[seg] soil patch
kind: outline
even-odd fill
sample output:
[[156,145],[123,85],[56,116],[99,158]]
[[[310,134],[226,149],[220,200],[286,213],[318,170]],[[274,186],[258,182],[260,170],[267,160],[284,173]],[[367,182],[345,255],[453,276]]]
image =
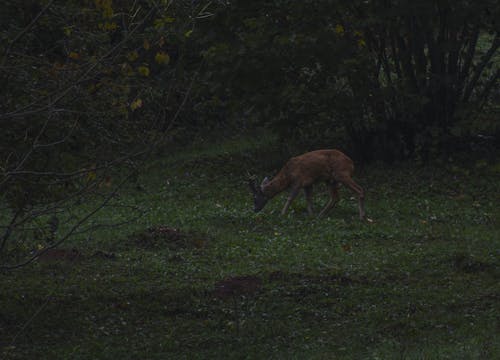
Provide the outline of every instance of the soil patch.
[[495,265],[490,263],[482,262],[467,254],[455,254],[452,258],[453,266],[459,271],[468,273],[491,272],[495,270]]
[[198,234],[194,233],[184,232],[178,229],[171,227],[162,225],[158,225],[147,229],[144,231],[133,234],[130,238],[135,242],[135,244],[146,249],[151,248],[167,247],[173,250],[176,250],[186,248],[203,248],[206,244],[206,238]]
[[38,260],[41,262],[63,262],[61,261],[70,262],[75,262],[83,260],[87,258],[98,258],[108,260],[115,260],[117,256],[113,253],[110,253],[98,250],[91,255],[85,255],[79,250],[75,248],[70,249],[60,248],[53,248],[55,249],[41,250],[39,253]]
[[83,259],[83,254],[78,250],[74,248],[72,249],[50,249],[43,251],[41,251],[38,260],[42,262],[57,262],[62,261],[73,262]]
[[238,276],[236,277],[229,277],[220,281],[215,284],[214,294],[217,298],[221,299],[225,299],[236,296],[250,295],[256,293],[262,286],[262,281],[259,277],[253,276]]

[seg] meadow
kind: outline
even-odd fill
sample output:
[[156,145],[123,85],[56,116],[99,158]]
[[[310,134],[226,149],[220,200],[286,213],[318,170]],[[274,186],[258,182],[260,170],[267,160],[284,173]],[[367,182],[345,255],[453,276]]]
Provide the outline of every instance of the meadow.
[[[341,188],[341,200],[325,218],[308,217],[304,195],[299,196],[286,216],[279,215],[286,193],[272,200],[261,213],[254,214],[251,195],[247,185],[247,171],[260,177],[274,174],[289,156],[270,136],[256,139],[247,138],[164,151],[146,164],[136,182],[121,190],[114,203],[140,206],[145,212],[138,220],[119,227],[103,228],[73,237],[61,246],[60,251],[17,270],[0,273],[0,358],[5,359],[477,359],[500,359],[500,168],[493,160],[476,161],[457,156],[427,165],[412,163],[358,165],[354,178],[366,191],[366,211],[372,222],[359,222],[356,201],[347,189]],[[101,221],[118,222],[128,217],[127,207],[106,207],[95,216]],[[326,189],[319,184],[314,190],[315,210],[319,211],[327,199]],[[80,211],[91,205],[82,203]]]

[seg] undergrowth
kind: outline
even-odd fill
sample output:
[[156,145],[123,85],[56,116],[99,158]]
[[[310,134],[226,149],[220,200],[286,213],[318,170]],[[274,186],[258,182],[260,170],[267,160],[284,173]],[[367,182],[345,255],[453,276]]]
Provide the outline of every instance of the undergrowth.
[[[341,189],[341,202],[324,218],[308,217],[304,199],[299,197],[285,217],[278,215],[286,195],[274,198],[261,213],[253,214],[250,193],[246,185],[247,171],[261,177],[274,174],[287,156],[274,145],[272,136],[253,141],[248,139],[166,153],[149,163],[138,179],[139,185],[124,189],[116,201],[126,204],[139,204],[146,211],[138,221],[119,228],[101,229],[72,238],[57,252],[16,271],[0,273],[0,357],[7,359],[200,359],[242,358],[333,359],[487,359],[500,358],[500,282],[500,232],[499,187],[500,176],[494,164],[470,165],[451,162],[430,166],[408,164],[359,166],[355,178],[367,191],[366,208],[372,223],[357,220],[356,202],[347,189]],[[126,208],[100,211],[98,217],[111,222],[126,216]],[[326,190],[320,185],[315,188],[316,212],[327,199]]]

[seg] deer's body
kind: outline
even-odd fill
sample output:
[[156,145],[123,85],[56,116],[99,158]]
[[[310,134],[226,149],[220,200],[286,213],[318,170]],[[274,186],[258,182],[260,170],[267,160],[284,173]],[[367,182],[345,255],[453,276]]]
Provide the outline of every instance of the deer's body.
[[332,208],[338,199],[338,189],[340,184],[344,184],[358,195],[359,203],[359,214],[361,219],[365,218],[364,203],[364,192],[362,188],[352,180],[354,165],[352,160],[346,155],[339,150],[331,149],[326,150],[318,150],[310,152],[291,158],[287,162],[274,178],[271,180],[264,179],[259,189],[252,182],[250,185],[254,194],[255,206],[255,211],[260,211],[265,205],[269,199],[290,188],[290,193],[281,214],[285,214],[288,208],[301,189],[304,189],[309,213],[312,214],[312,185],[318,182],[325,182],[329,188],[330,194],[330,199],[324,208],[320,213],[320,216]]

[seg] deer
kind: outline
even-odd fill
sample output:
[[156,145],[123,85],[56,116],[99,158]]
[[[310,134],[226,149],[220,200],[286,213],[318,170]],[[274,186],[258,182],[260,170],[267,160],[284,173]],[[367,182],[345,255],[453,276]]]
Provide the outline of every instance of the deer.
[[266,176],[259,187],[256,183],[255,178],[250,178],[248,182],[254,198],[254,211],[258,212],[262,210],[269,200],[289,188],[290,191],[285,204],[281,212],[281,216],[285,214],[293,201],[303,188],[304,191],[309,215],[313,216],[312,193],[313,185],[319,182],[325,182],[329,190],[330,198],[318,216],[320,217],[327,213],[339,200],[339,188],[342,184],[351,190],[357,195],[360,221],[365,219],[364,199],[365,195],[363,188],[356,183],[352,178],[354,167],[353,161],[341,151],[334,149],[323,149],[309,152],[290,158],[281,169],[271,180]]

